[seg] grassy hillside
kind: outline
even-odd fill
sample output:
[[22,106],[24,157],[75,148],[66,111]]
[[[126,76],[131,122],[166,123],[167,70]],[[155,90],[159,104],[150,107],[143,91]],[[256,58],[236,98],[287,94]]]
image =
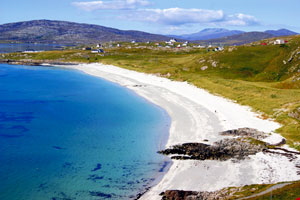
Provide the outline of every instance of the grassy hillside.
[[146,44],[134,45],[130,48],[124,44],[122,48],[114,48],[106,49],[106,54],[93,54],[88,51],[76,50],[54,51],[28,54],[22,53],[8,54],[1,56],[5,59],[23,59],[46,60],[81,62],[89,63],[96,62],[111,64],[130,69],[142,72],[150,73],[176,80],[183,81],[187,81],[197,86],[208,90],[213,93],[235,100],[240,104],[250,106],[256,111],[261,113],[261,117],[265,118],[269,117],[284,125],[276,131],[288,139],[289,144],[300,150],[300,79],[300,36],[282,38],[290,42],[284,45],[272,45],[273,39],[268,39],[263,41],[269,45],[260,45],[260,42],[242,46],[227,47],[224,51],[216,52],[206,49],[187,48],[181,49],[171,49],[146,46]]

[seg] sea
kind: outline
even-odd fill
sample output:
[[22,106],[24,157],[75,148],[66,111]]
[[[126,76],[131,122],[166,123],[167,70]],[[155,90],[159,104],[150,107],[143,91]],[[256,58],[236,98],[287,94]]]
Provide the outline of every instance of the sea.
[[58,44],[51,44],[33,43],[0,43],[0,53],[10,53],[14,52],[33,51],[44,51],[55,50],[59,50],[72,45]]
[[85,74],[80,71],[58,67],[44,66],[29,66],[0,64],[0,200],[88,200],[111,199],[134,199],[159,179],[166,171],[169,161],[165,156],[159,155],[157,151],[163,149],[167,139],[170,126],[170,117],[163,109],[149,102],[128,89],[102,79]]

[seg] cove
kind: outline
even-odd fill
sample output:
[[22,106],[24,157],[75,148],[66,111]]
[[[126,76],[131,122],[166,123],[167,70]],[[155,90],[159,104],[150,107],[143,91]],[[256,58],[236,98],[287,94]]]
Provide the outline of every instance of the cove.
[[132,199],[150,185],[166,165],[165,157],[156,153],[165,146],[164,136],[169,132],[170,119],[166,112],[159,107],[138,96],[133,92],[114,83],[73,70],[56,67],[16,66],[0,64],[0,73],[0,177],[1,181],[0,200],[47,200],[88,199]]

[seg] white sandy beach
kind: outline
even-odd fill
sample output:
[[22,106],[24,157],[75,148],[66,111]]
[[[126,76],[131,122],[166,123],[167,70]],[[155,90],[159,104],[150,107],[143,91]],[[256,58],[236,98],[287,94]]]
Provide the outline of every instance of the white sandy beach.
[[[209,145],[223,138],[218,133],[226,130],[246,127],[253,128],[266,132],[272,132],[281,126],[273,121],[259,119],[257,114],[251,112],[250,108],[240,105],[221,97],[213,95],[202,89],[197,88],[185,82],[178,82],[152,75],[132,71],[109,65],[95,64],[82,64],[71,66],[72,68],[80,70],[91,75],[100,77],[113,82],[117,83],[134,91],[139,95],[158,105],[167,111],[172,119],[169,138],[167,142],[167,147],[188,142],[205,142],[202,140],[208,140]],[[284,156],[259,153],[247,159],[237,162],[230,160],[221,162],[212,160],[201,161],[185,160],[183,161],[175,160],[169,170],[158,184],[151,188],[141,199],[161,199],[159,194],[165,190],[172,189],[202,191],[212,191],[231,186],[240,186],[250,184],[273,183],[281,181],[285,181],[300,180],[300,175],[297,175],[297,169],[295,165],[300,163],[300,157],[296,158],[291,162]],[[281,140],[281,136],[274,134],[265,140],[274,143]]]

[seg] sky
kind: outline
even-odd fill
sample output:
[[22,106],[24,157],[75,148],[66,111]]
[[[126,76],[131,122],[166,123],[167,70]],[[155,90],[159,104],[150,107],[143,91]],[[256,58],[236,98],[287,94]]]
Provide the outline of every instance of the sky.
[[233,30],[254,31],[260,31],[286,28],[300,33],[300,10],[300,0],[98,0],[93,1],[85,0],[0,0],[0,24],[41,19],[59,20],[100,25],[125,30],[138,30],[152,33],[163,34],[185,34],[198,32],[206,28],[225,28]]

